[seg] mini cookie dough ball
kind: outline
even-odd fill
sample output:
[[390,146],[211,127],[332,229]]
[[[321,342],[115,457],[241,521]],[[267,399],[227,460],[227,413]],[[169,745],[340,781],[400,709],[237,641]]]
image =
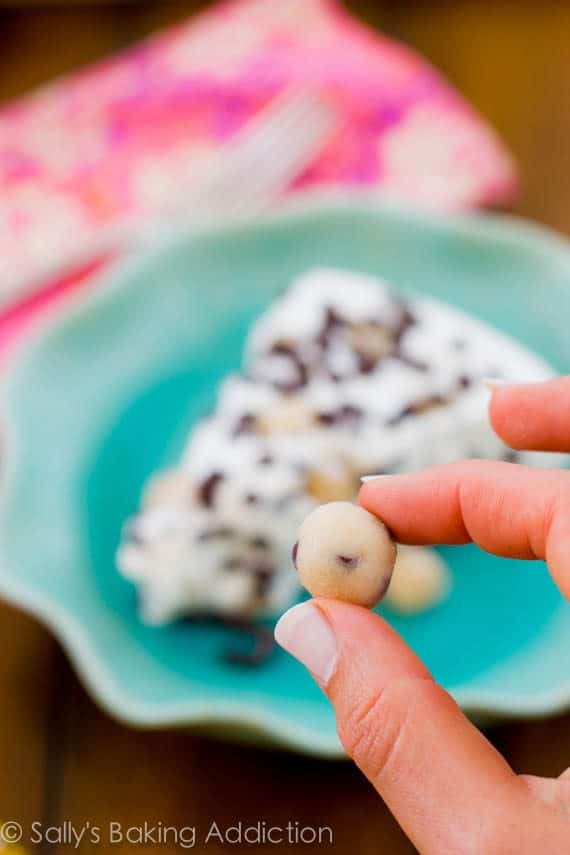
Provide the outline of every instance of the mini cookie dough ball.
[[384,601],[390,608],[402,614],[413,614],[427,610],[443,600],[450,590],[450,575],[447,566],[435,551],[429,548],[400,545],[392,578]]
[[382,599],[390,580],[396,557],[396,547],[383,523],[364,509],[348,502],[333,502],[318,507],[305,519],[299,531],[299,539],[293,550],[293,558],[301,583],[312,595],[338,599],[364,606],[371,607]]
[[191,481],[187,473],[180,469],[170,469],[159,473],[153,476],[146,485],[142,499],[142,507],[146,510],[158,507],[187,506],[192,498],[192,486]]
[[366,323],[354,324],[350,331],[350,343],[353,349],[374,360],[378,360],[386,356],[393,350],[394,342],[394,336],[392,332],[385,328],[374,324]]
[[313,414],[301,398],[291,397],[274,404],[270,409],[259,416],[258,421],[259,431],[265,435],[271,435],[277,433],[288,433],[306,430],[312,426],[314,422]]
[[322,503],[326,503],[349,500],[354,498],[358,491],[359,481],[354,472],[347,466],[340,464],[335,467],[327,467],[311,470],[308,474],[306,485],[306,491],[313,498]]

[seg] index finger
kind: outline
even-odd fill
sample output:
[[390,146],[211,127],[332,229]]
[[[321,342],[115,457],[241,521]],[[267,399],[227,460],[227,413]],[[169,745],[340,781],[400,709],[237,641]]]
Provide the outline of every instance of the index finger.
[[553,576],[566,597],[570,599],[570,472],[561,470],[535,469],[509,463],[472,460],[433,468],[417,473],[379,477],[364,484],[360,492],[359,501],[361,505],[381,518],[400,542],[416,544],[458,544],[474,542],[488,552],[508,557],[527,559],[546,559]]
[[516,449],[562,452],[570,452],[570,375],[544,382],[521,385],[501,385],[493,388],[490,406],[490,419],[495,430],[507,444]]

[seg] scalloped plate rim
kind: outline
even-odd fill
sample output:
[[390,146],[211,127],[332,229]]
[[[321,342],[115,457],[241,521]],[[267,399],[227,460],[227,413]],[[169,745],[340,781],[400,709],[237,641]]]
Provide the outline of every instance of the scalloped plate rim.
[[[149,260],[180,241],[218,239],[220,235],[247,233],[305,218],[313,218],[335,213],[339,208],[360,213],[377,210],[398,218],[426,223],[428,228],[530,247],[558,255],[570,271],[570,246],[565,238],[544,227],[513,216],[490,214],[468,214],[451,217],[422,213],[384,202],[368,193],[352,194],[321,192],[288,203],[263,221],[223,224],[201,230],[191,237],[180,230],[164,236],[149,250],[118,262],[109,270],[97,275],[102,281],[90,294],[78,293],[71,296],[63,309],[51,310],[33,326],[31,333],[24,336],[4,376],[4,459],[0,477],[0,501],[8,506],[13,485],[17,482],[19,449],[16,392],[19,380],[36,354],[49,340],[86,316],[101,302],[113,301],[114,292],[123,287],[123,281],[145,267]],[[219,709],[220,699],[204,701],[189,698],[181,702],[144,702],[115,685],[112,668],[98,654],[88,632],[79,624],[72,611],[46,594],[18,582],[7,558],[0,561],[0,592],[5,600],[31,614],[49,629],[62,645],[86,688],[115,719],[139,727],[181,727],[218,725],[246,729],[282,747],[324,757],[337,758],[346,756],[338,739],[320,733],[318,729],[305,728],[283,716],[259,708],[255,703],[224,700],[224,710]],[[497,689],[450,689],[450,693],[469,715],[485,717],[537,717],[570,709],[570,681],[531,697],[504,693]]]

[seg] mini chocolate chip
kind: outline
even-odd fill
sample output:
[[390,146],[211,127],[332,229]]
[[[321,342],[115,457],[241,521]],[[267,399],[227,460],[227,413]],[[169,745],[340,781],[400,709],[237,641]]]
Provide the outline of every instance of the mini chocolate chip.
[[514,463],[518,462],[519,458],[519,453],[512,449],[507,449],[503,455],[503,459],[505,462]]
[[197,490],[198,499],[202,505],[209,508],[213,506],[216,489],[224,479],[223,473],[219,472],[212,472],[207,478],[202,481]]
[[342,565],[344,569],[350,570],[354,570],[358,565],[360,560],[358,556],[348,556],[340,554],[336,556],[336,560]]
[[405,407],[391,419],[388,421],[388,425],[392,427],[398,424],[407,418],[416,415],[424,413],[448,403],[447,399],[440,395],[434,395],[410,404]]
[[359,422],[363,415],[363,411],[359,408],[352,405],[344,405],[334,411],[318,413],[316,417],[317,422],[325,426],[329,426]]
[[233,433],[234,436],[255,432],[257,419],[255,415],[251,414],[243,414],[240,418],[234,428]]
[[232,649],[226,650],[224,654],[225,660],[233,664],[244,667],[256,667],[264,663],[270,656],[274,649],[275,644],[273,634],[267,627],[261,626],[248,619],[223,617],[219,620],[226,626],[240,631],[250,636],[253,643],[251,651],[244,651]]
[[471,387],[473,382],[469,376],[465,375],[461,375],[458,379],[458,384],[461,389],[466,389]]
[[244,496],[244,502],[249,505],[254,505],[259,503],[260,499],[258,495],[254,493],[249,493]]
[[358,365],[358,369],[361,374],[368,374],[373,372],[379,359],[364,353],[358,352],[356,354]]
[[249,541],[249,545],[254,549],[265,550],[270,550],[270,544],[268,539],[260,535],[254,537]]
[[297,391],[306,385],[308,381],[308,370],[295,348],[288,344],[281,342],[277,342],[272,347],[270,353],[282,356],[289,358],[295,368],[296,376],[293,380],[275,382],[275,386],[284,392],[289,393]]
[[294,348],[289,344],[285,342],[281,342],[277,341],[271,346],[270,353],[278,355],[290,356],[296,353]]
[[401,304],[401,313],[399,323],[394,332],[396,345],[399,345],[404,335],[412,326],[416,325],[417,321],[416,317],[412,313],[403,301]]
[[320,332],[316,338],[316,342],[320,347],[324,349],[328,346],[331,334],[334,329],[345,324],[344,320],[333,307],[327,307],[325,314],[323,325]]
[[272,465],[275,461],[274,457],[270,454],[264,454],[264,455],[260,457],[258,463],[263,466]]
[[297,540],[293,546],[291,555],[293,564],[296,570],[298,569],[297,564],[297,556],[299,544]]
[[254,572],[256,583],[256,593],[259,598],[265,597],[269,591],[275,572],[273,566],[267,563],[255,565]]

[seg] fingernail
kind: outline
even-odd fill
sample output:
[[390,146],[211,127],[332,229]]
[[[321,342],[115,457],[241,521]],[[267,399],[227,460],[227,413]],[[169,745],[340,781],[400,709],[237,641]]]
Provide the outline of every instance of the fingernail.
[[381,474],[373,474],[361,476],[360,480],[362,483],[366,483],[370,481],[378,480],[379,479],[391,477],[390,473],[383,473]]
[[278,644],[307,668],[322,686],[326,686],[335,670],[338,654],[337,643],[331,626],[321,610],[309,600],[292,607],[278,621],[274,633]]
[[500,378],[487,377],[483,379],[483,383],[487,388],[491,392],[498,388],[509,385],[504,379]]

